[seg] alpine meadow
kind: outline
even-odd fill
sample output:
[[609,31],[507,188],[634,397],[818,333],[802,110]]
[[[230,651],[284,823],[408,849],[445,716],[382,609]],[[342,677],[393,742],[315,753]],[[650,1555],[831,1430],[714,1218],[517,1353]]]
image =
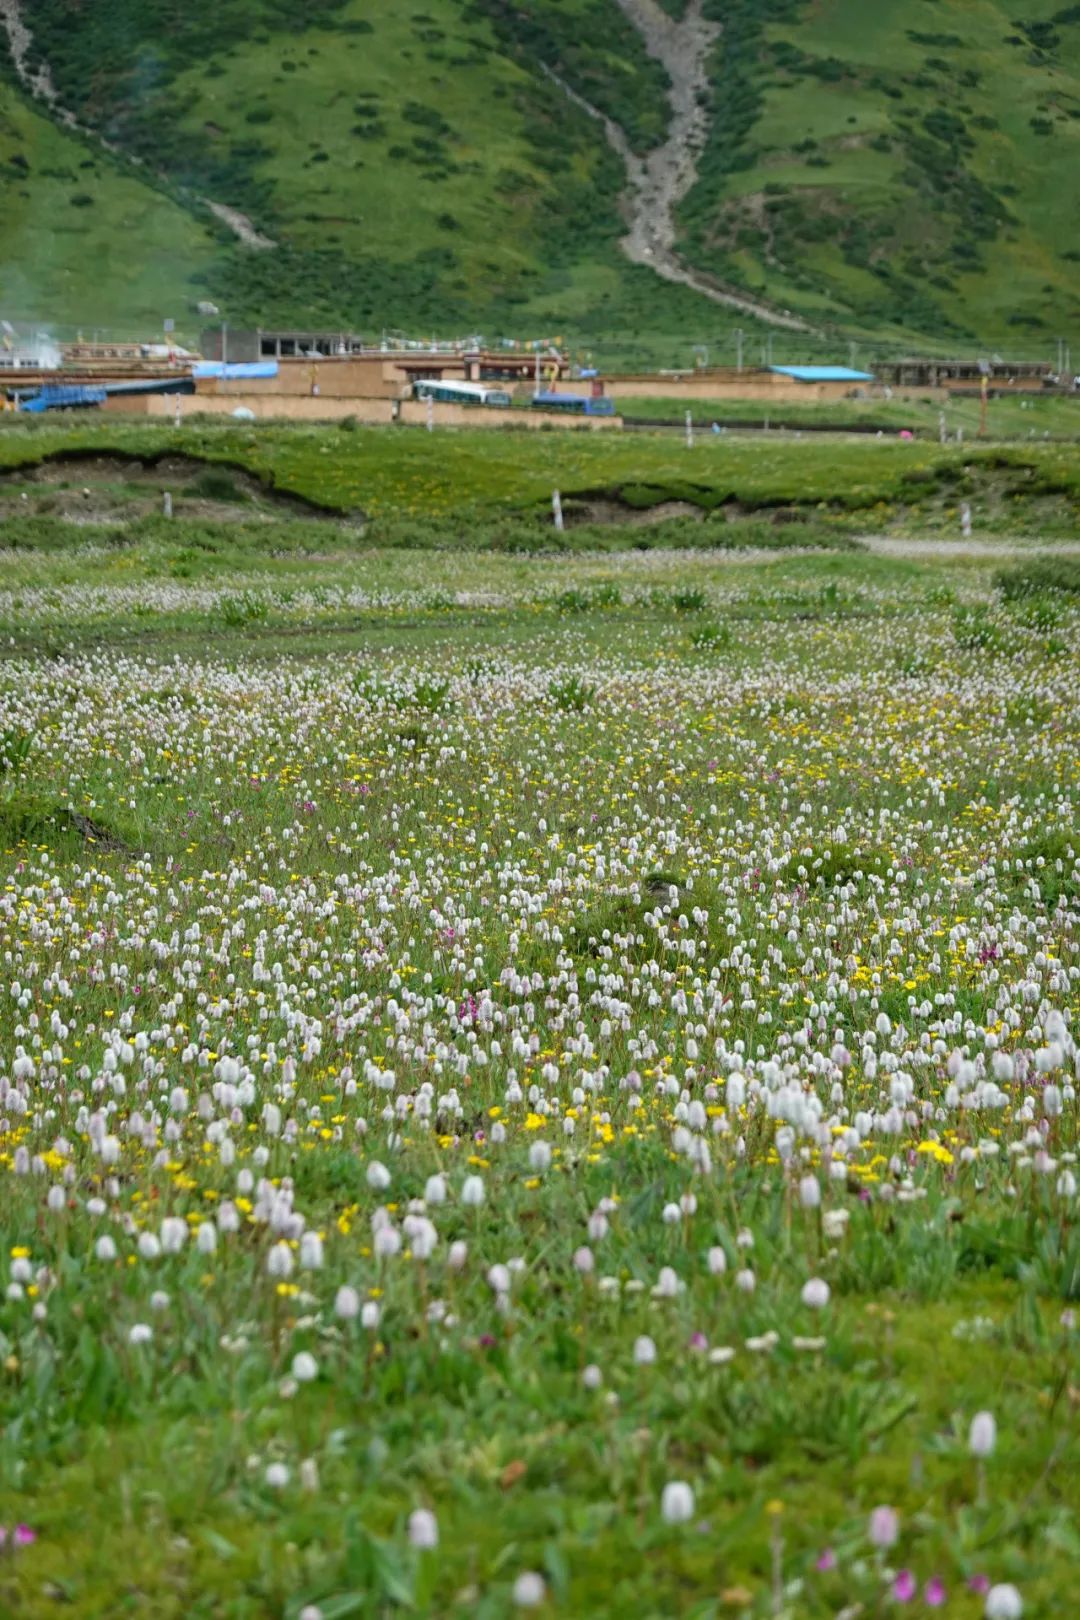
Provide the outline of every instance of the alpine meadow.
[[926,1620],[1072,1620],[1080,1605],[1080,374],[1080,5],[1051,0],[423,0],[0,0],[0,1620]]

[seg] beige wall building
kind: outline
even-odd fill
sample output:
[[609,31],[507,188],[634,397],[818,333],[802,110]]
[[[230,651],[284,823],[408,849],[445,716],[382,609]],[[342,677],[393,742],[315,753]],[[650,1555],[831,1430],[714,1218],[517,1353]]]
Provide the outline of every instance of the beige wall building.
[[[236,393],[181,395],[147,394],[110,396],[102,408],[110,413],[174,420],[177,414],[183,419],[201,414],[227,416],[238,410],[248,411],[259,421],[285,420],[307,422],[339,421],[349,417],[363,425],[427,425],[428,402],[391,398],[268,394],[259,383],[259,393],[251,392],[251,384],[235,383]],[[623,428],[621,416],[580,416],[539,410],[475,407],[432,401],[431,416],[434,426],[502,430],[553,428],[598,431]]]
[[[657,398],[685,400],[688,405],[698,400],[740,400],[784,404],[826,401],[879,392],[870,373],[846,372],[844,368],[808,367],[801,368],[746,370],[731,368],[704,368],[683,372],[657,372],[609,377],[604,380],[604,391],[611,398]],[[845,371],[841,376],[822,376],[817,373]]]

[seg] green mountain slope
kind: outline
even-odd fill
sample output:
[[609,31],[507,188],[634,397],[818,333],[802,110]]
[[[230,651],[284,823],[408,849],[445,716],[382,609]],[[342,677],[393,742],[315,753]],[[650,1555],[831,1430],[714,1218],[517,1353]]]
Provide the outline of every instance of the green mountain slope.
[[[32,103],[9,63],[0,84],[0,173],[17,206],[0,210],[3,314],[133,327],[169,312],[195,329],[194,301],[209,296],[235,321],[331,322],[447,333],[474,328],[637,346],[723,340],[735,324],[755,332],[755,319],[625,258],[626,171],[606,117],[641,158],[660,147],[669,121],[667,72],[648,55],[626,0],[415,0],[415,8],[378,0],[109,0],[23,0],[30,40],[22,75],[47,68],[58,103],[99,139],[84,141]],[[812,327],[801,347],[834,346],[837,331],[908,341],[1029,348],[1079,325],[1080,5],[1033,0],[705,0],[705,15],[723,24],[709,58],[710,121],[695,180],[675,212],[679,261],[721,296],[741,290],[765,305],[794,311]],[[208,206],[241,210],[273,247],[248,247]],[[670,17],[681,17],[685,0],[662,0]]]
[[70,321],[94,327],[160,331],[163,318],[183,319],[200,296],[198,279],[212,263],[219,247],[208,227],[170,199],[120,167],[113,158],[58,127],[6,84],[0,84],[0,316],[16,319]]
[[1004,340],[1076,327],[1080,302],[1080,5],[1059,0],[876,0],[716,0],[717,15],[725,14],[724,83],[699,181],[683,209],[684,249],[697,262],[719,257],[729,275],[813,315]]

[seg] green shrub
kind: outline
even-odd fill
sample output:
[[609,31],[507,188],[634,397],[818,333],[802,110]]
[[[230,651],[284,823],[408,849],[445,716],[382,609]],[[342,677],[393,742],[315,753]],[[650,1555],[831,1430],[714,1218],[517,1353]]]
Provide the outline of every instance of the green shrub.
[[250,591],[224,597],[221,606],[221,617],[226,628],[242,628],[266,621],[269,611],[267,602]]
[[716,651],[730,646],[732,639],[732,633],[730,625],[718,625],[714,623],[709,623],[696,628],[690,635],[691,645],[701,650]]
[[246,502],[248,498],[246,494],[238,485],[235,478],[227,469],[219,467],[208,467],[195,478],[190,487],[190,493],[203,499],[240,504]]
[[705,593],[701,588],[695,587],[676,589],[671,596],[671,604],[675,611],[679,613],[698,612],[703,610],[707,604],[707,598]]
[[1053,910],[1062,896],[1070,903],[1080,897],[1080,830],[1053,828],[1046,831],[1042,837],[1023,846],[1016,854],[1024,869],[1023,874],[1014,872],[1013,892],[1034,878],[1045,904]]
[[1027,627],[1045,632],[1055,630],[1060,624],[1063,610],[1060,601],[1049,595],[1037,595],[1022,599],[1016,609],[1017,617]]
[[17,728],[10,728],[0,734],[0,775],[20,771],[26,762],[35,740],[34,734]]
[[856,882],[871,876],[883,878],[888,870],[889,859],[883,852],[870,849],[859,849],[849,845],[834,844],[811,854],[794,851],[784,863],[783,870],[787,882],[799,881],[830,887]]
[[1003,653],[1008,650],[1008,644],[1001,628],[993,619],[984,606],[958,608],[953,615],[953,631],[956,645],[966,651],[980,651],[995,654]]
[[422,678],[415,683],[412,695],[412,705],[432,714],[446,708],[450,685],[450,679]]
[[561,710],[572,712],[580,712],[590,706],[596,693],[596,687],[584,681],[577,674],[552,682],[548,689],[549,699]]
[[1006,601],[1014,601],[1023,597],[1045,596],[1050,593],[1066,596],[1080,596],[1080,559],[1068,557],[1043,557],[1034,558],[1011,568],[999,571],[995,579],[997,589]]

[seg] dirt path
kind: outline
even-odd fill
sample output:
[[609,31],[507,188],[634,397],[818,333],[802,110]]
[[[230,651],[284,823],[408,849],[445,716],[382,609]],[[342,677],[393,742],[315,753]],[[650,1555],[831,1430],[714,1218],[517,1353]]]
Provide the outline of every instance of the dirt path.
[[955,539],[932,535],[922,538],[871,535],[861,537],[862,543],[871,551],[879,555],[901,558],[925,559],[996,558],[1052,554],[1066,556],[1080,555],[1080,541],[1062,540],[1029,540],[1006,537],[981,539]]
[[258,250],[272,249],[277,245],[273,240],[259,232],[247,215],[231,207],[202,198],[201,199],[212,213],[231,229],[234,233],[245,245]]
[[[48,64],[44,62],[33,72],[27,67],[26,59],[33,42],[20,8],[20,0],[0,0],[0,22],[6,31],[13,63],[19,82],[31,96],[46,103],[54,120],[86,139],[100,145],[107,151],[136,164],[141,162],[79,122],[72,112],[61,104]],[[259,232],[248,217],[238,210],[194,194],[189,194],[218,218],[248,247],[263,250],[273,248],[277,244]]]
[[58,119],[70,128],[75,122],[70,113],[57,106],[58,97],[47,62],[32,72],[26,67],[26,58],[32,44],[32,36],[22,17],[18,0],[0,0],[0,20],[6,29],[12,58],[17,77],[30,94],[49,103]]
[[669,282],[685,285],[711,300],[778,326],[794,330],[809,330],[808,324],[788,311],[776,309],[687,264],[676,249],[675,209],[696,180],[698,159],[708,132],[709,56],[722,28],[703,16],[703,0],[691,0],[681,20],[672,19],[655,0],[615,0],[640,35],[648,54],[661,63],[668,75],[670,115],[665,139],[642,158],[634,151],[622,127],[595,107],[543,63],[542,70],[575,105],[601,124],[607,140],[626,168],[627,182],[623,203],[629,228],[620,245],[631,262],[644,265]]

